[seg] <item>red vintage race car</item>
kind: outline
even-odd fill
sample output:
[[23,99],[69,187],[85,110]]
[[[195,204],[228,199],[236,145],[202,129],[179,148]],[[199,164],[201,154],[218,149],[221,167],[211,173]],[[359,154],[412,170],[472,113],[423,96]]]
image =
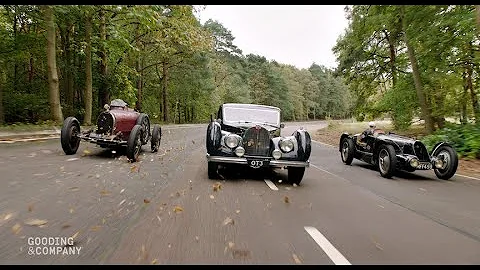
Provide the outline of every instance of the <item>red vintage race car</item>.
[[138,112],[131,108],[121,99],[116,99],[111,101],[110,105],[106,104],[102,113],[98,116],[96,127],[87,131],[81,133],[79,121],[74,117],[67,117],[64,121],[61,131],[61,146],[66,155],[72,155],[76,153],[78,149],[80,141],[83,140],[96,144],[103,148],[109,148],[114,149],[122,147],[126,147],[126,154],[128,159],[133,162],[137,161],[142,146],[151,141],[151,152],[157,152],[159,148],[162,134],[161,128],[158,124],[154,124],[152,131],[151,129],[149,116],[147,114]]

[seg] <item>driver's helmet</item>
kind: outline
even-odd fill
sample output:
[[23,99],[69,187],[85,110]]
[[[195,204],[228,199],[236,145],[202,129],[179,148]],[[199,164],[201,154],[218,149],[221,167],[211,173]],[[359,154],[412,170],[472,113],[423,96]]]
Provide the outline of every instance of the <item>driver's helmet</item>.
[[111,107],[121,107],[123,108],[127,106],[127,103],[125,102],[121,99],[115,99],[111,101],[110,106]]
[[376,129],[376,125],[375,122],[369,122],[369,124],[368,124],[370,128],[374,129],[375,127]]

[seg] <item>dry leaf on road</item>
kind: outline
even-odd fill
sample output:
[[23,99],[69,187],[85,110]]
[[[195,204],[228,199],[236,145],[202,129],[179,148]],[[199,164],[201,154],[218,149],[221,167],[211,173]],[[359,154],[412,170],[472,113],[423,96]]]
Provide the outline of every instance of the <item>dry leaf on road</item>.
[[234,220],[229,217],[227,217],[223,222],[223,224],[224,226],[229,224],[233,225],[234,224]]
[[44,225],[49,222],[46,220],[34,219],[32,219],[25,222],[26,225],[35,226],[40,226]]

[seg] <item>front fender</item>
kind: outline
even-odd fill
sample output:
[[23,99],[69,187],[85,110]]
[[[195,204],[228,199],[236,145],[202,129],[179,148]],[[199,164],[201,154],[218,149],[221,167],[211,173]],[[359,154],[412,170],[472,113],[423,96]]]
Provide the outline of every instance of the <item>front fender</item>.
[[206,139],[206,145],[207,153],[210,154],[214,154],[221,146],[221,139],[222,135],[221,132],[221,127],[219,123],[215,121],[211,121],[213,122],[210,122],[207,128]]
[[311,152],[311,138],[308,132],[309,131],[307,131],[303,129],[300,129],[295,131],[292,135],[296,138],[298,146],[297,153],[299,160],[303,161],[307,161],[309,159]]
[[432,150],[430,154],[431,157],[433,157],[433,156],[439,147],[444,146],[449,146],[453,148],[449,143],[445,142],[439,142],[437,143],[436,143]]

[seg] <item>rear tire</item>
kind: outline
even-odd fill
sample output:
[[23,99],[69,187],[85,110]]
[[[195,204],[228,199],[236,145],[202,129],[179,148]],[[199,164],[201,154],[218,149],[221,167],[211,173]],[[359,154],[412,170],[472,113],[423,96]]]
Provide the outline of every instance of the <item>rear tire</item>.
[[397,161],[396,154],[393,146],[384,144],[379,147],[379,150],[377,160],[378,168],[382,177],[387,178],[391,178],[393,175],[396,169]]
[[158,152],[161,140],[162,133],[161,131],[161,127],[157,124],[156,123],[153,127],[151,142],[151,149],[152,153]]
[[444,161],[446,162],[445,166],[446,167],[442,169],[438,169],[434,167],[434,171],[436,175],[439,179],[447,180],[454,176],[456,172],[458,165],[458,156],[456,152],[452,147],[444,145],[442,145],[437,149],[433,155],[434,156],[438,157],[440,154],[440,156],[444,156]]
[[288,167],[288,181],[293,184],[299,185],[303,178],[305,171],[306,168],[304,167]]
[[78,120],[74,117],[67,117],[64,121],[61,131],[61,144],[62,148],[66,155],[72,155],[76,153],[78,149],[80,142],[80,138],[76,136],[80,134],[80,125]]
[[218,163],[209,161],[208,164],[208,178],[211,179],[218,179],[218,171],[217,173],[218,167]]
[[132,130],[129,136],[127,143],[127,152],[126,150],[127,157],[131,162],[135,162],[138,161],[138,157],[141,150],[142,144],[142,137],[144,132],[143,127],[144,126],[139,125],[135,125]]
[[354,156],[354,144],[351,138],[346,137],[342,140],[340,148],[341,153],[341,157],[344,164],[349,165],[352,163]]

